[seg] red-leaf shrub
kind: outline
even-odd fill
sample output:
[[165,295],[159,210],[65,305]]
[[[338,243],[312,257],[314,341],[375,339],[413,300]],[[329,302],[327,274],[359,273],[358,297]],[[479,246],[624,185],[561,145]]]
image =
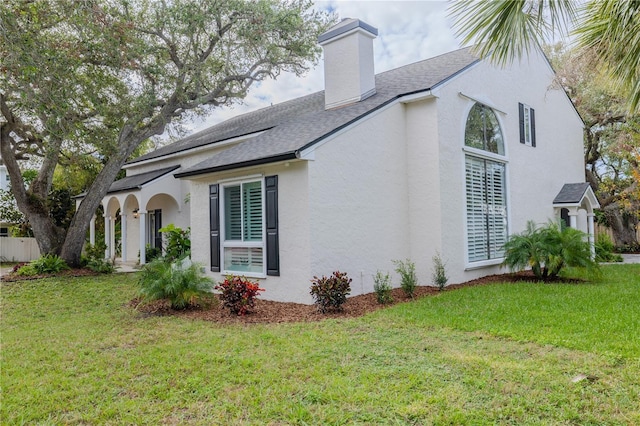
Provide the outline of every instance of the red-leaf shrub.
[[255,299],[264,289],[260,288],[258,284],[249,281],[243,277],[234,276],[228,275],[224,281],[219,283],[214,289],[221,291],[220,298],[224,307],[228,308],[230,312],[241,316],[250,312],[253,308],[255,303]]
[[347,297],[350,293],[350,284],[352,279],[347,277],[347,273],[342,273],[336,270],[331,277],[322,276],[320,279],[315,275],[312,284],[310,293],[314,300],[314,302],[322,313],[325,313],[329,310],[342,311],[342,306],[346,301]]
[[11,273],[17,273],[17,271],[28,264],[27,262],[20,262],[13,266]]

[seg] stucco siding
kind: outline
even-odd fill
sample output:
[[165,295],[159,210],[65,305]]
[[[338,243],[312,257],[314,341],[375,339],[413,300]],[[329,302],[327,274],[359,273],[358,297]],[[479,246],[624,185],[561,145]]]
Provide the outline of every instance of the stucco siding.
[[223,274],[210,272],[209,207],[209,185],[226,180],[258,175],[267,176],[278,175],[278,207],[280,276],[269,276],[257,280],[266,291],[260,297],[269,300],[284,300],[305,303],[311,303],[309,292],[310,281],[309,218],[308,185],[307,164],[303,161],[292,161],[287,163],[246,169],[239,171],[210,175],[205,178],[191,180],[192,259],[204,265],[208,274],[217,281],[223,280]]
[[421,285],[430,285],[432,260],[437,251],[442,252],[442,228],[441,193],[438,133],[438,120],[437,101],[434,97],[427,100],[406,104],[405,113],[408,183],[409,203],[408,207],[409,223],[409,236],[410,258],[416,265],[416,274]]
[[309,207],[311,239],[311,266],[310,275],[329,275],[336,270],[347,272],[352,279],[352,296],[373,291],[373,277],[377,270],[394,273],[392,260],[410,257],[409,236],[409,200],[407,188],[406,135],[404,121],[404,105],[397,104],[378,113],[330,140],[315,150],[315,160],[309,162]]
[[[464,132],[467,114],[475,101],[459,94],[461,93],[476,99],[495,109],[504,135],[507,166],[507,192],[510,234],[521,232],[529,219],[542,224],[554,217],[552,202],[563,184],[584,181],[584,165],[582,159],[582,122],[565,94],[553,85],[554,74],[541,54],[533,53],[528,59],[505,69],[498,69],[486,62],[482,62],[443,86],[437,91],[440,144],[440,176],[442,200],[443,257],[447,262],[447,269],[451,276],[451,282],[460,282],[493,273],[506,272],[496,266],[476,269],[466,261],[466,210],[464,160]],[[520,144],[518,102],[526,104],[535,109],[536,148]]]

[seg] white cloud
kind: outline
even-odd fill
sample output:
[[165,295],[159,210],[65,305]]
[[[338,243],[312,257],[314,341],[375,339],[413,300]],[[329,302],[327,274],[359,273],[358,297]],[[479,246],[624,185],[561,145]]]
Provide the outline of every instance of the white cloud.
[[[316,9],[333,11],[339,19],[348,18],[357,18],[377,28],[379,32],[378,36],[374,41],[375,73],[381,72],[457,49],[459,44],[455,37],[446,13],[447,1],[334,1],[315,1]],[[275,80],[268,80],[252,87],[247,97],[239,104],[229,108],[216,109],[204,119],[183,124],[188,130],[197,131],[240,114],[318,91],[323,89],[323,65],[321,59],[319,64],[304,77],[297,77],[292,74],[282,74]]]

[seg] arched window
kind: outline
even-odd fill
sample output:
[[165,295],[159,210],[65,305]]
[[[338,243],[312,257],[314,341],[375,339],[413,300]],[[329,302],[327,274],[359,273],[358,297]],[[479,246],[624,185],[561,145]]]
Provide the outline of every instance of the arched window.
[[477,103],[471,108],[467,119],[465,131],[465,145],[471,147],[501,155],[504,155],[504,145],[502,132],[496,116],[493,110],[483,104]]
[[[471,150],[467,150],[465,154],[466,198],[467,242],[468,263],[474,262],[491,261],[502,258],[504,254],[503,248],[508,236],[507,223],[506,162],[487,158],[485,156],[475,155]],[[495,113],[487,106],[477,103],[471,109],[467,118],[464,140],[466,146],[504,156],[504,143],[501,129]]]

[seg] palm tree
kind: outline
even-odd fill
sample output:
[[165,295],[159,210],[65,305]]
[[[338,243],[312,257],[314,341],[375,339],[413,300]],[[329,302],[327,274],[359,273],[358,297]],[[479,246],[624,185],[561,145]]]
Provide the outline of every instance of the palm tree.
[[565,36],[572,26],[579,46],[593,49],[596,53],[598,63],[609,71],[613,81],[629,94],[629,109],[631,113],[640,112],[640,0],[588,0],[580,8],[575,0],[507,0],[485,1],[459,0],[451,4],[449,11],[454,20],[454,26],[458,35],[463,37],[463,43],[477,42],[476,52],[482,57],[490,57],[496,64],[503,65],[529,51],[535,42],[541,44],[557,33]]
[[597,265],[591,258],[590,246],[584,233],[576,229],[567,227],[559,227],[557,223],[550,222],[545,226],[537,228],[534,222],[528,221],[526,230],[519,234],[512,235],[504,246],[505,256],[502,265],[514,270],[522,270],[529,267],[537,278],[543,280],[554,280],[565,266],[586,268],[590,270],[597,270]]

